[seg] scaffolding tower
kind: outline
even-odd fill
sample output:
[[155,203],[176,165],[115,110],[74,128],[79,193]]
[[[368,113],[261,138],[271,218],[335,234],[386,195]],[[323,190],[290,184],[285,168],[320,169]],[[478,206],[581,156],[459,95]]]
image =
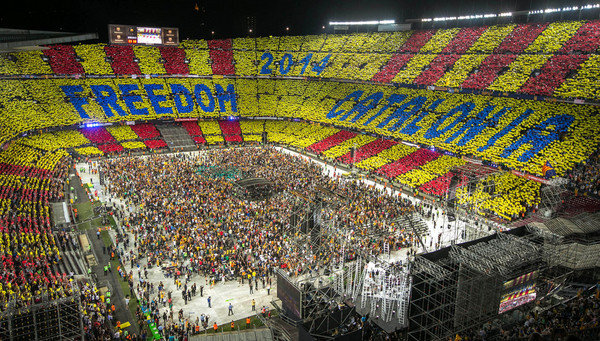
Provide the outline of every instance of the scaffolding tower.
[[540,215],[544,218],[550,218],[555,217],[559,210],[563,202],[563,197],[567,191],[563,184],[556,184],[554,185],[542,186],[540,196],[541,194],[541,201],[539,207],[539,211]]
[[[465,222],[465,228],[462,240],[473,240],[487,236],[496,230],[490,227],[495,225],[485,219],[485,213],[481,207],[483,202],[495,198],[501,194],[494,194],[496,184],[489,177],[500,172],[500,170],[479,164],[468,163],[457,167],[453,170],[456,174],[458,181],[456,188],[451,190],[453,194],[449,201],[447,207],[447,212],[449,217],[454,217],[454,227],[455,239],[458,239],[458,221],[461,220]],[[455,194],[459,188],[464,189],[466,197],[473,197],[476,191],[491,194],[487,197],[470,202],[460,204],[458,199]],[[488,229],[483,228],[488,225]]]
[[54,300],[42,300],[42,302],[34,305],[21,308],[14,308],[14,305],[0,314],[0,340],[38,340],[42,341],[57,340],[84,340],[83,320],[82,319],[80,297],[79,293],[76,293],[71,296]]
[[546,249],[533,237],[518,237],[508,234],[500,233],[475,242],[453,246],[440,252],[437,259],[429,259],[427,255],[420,255],[415,258],[411,273],[413,277],[409,315],[408,340],[445,340],[459,332],[479,326],[498,316],[501,297],[504,291],[504,283],[521,275],[546,268]]

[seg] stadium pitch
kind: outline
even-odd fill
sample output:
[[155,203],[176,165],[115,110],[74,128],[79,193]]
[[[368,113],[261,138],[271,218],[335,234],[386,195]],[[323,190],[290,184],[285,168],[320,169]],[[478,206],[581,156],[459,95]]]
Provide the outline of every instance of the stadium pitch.
[[[192,273],[187,284],[188,290],[195,282],[196,293],[188,302],[182,298],[182,290],[186,281],[183,273],[179,277],[182,283],[178,288],[172,274],[167,278],[165,269],[178,264],[168,261],[159,261],[157,265],[150,267],[146,255],[142,254],[133,263],[130,256],[136,252],[132,229],[126,226],[131,216],[140,210],[140,206],[106,189],[109,184],[105,173],[102,182],[98,171],[104,161],[93,161],[88,163],[78,163],[76,166],[83,181],[90,184],[90,195],[104,204],[113,207],[120,216],[115,220],[119,229],[125,231],[130,244],[125,248],[122,239],[119,245],[125,255],[125,271],[133,275],[135,292],[138,297],[144,296],[142,282],[152,283],[153,288],[149,293],[150,301],[156,298],[161,317],[165,312],[169,315],[170,303],[163,304],[157,289],[162,282],[165,294],[171,291],[171,300],[174,319],[177,320],[178,312],[182,311],[184,319],[194,321],[202,315],[209,316],[209,330],[214,322],[220,325],[260,313],[263,306],[273,310],[272,301],[276,300],[276,276],[271,276],[270,286],[267,281],[263,287],[262,279],[256,281],[251,294],[247,280],[242,284],[239,278],[227,280],[218,277],[214,281],[204,274]],[[409,246],[391,250],[380,257],[390,262],[405,261],[410,250],[419,253],[424,251],[424,246],[429,251],[449,245],[453,242],[460,242],[465,223],[458,220],[451,229],[447,228],[448,220],[442,208],[430,207],[424,220],[427,227],[427,233],[421,236],[423,245],[415,243]],[[332,179],[342,179],[346,183],[357,183],[380,192],[382,196],[398,196],[409,201],[416,206],[422,204],[420,200],[370,180],[350,178],[347,171],[284,148],[277,147],[271,152],[302,160],[314,165],[323,175]],[[167,158],[179,158],[184,155],[195,160],[205,160],[211,156],[210,151],[168,154]],[[150,156],[140,156],[136,159],[151,162]],[[156,238],[151,232],[138,238]],[[116,238],[116,231],[112,230],[110,234],[114,242]],[[210,309],[207,297],[211,298]],[[228,310],[232,306],[233,316]],[[228,181],[228,179],[218,179],[217,181]],[[253,311],[252,307],[253,300],[255,307]]]

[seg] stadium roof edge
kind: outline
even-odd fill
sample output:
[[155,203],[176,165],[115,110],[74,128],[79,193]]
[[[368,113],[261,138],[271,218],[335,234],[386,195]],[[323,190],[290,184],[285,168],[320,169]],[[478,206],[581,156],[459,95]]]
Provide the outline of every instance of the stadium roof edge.
[[20,29],[0,28],[0,53],[16,52],[26,50],[45,49],[38,45],[48,45],[74,42],[98,39],[98,33],[84,33],[62,32]]

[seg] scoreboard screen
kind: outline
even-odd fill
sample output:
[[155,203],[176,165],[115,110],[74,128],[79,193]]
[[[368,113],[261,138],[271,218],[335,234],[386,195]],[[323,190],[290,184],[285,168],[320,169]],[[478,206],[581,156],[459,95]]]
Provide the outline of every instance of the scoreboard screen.
[[125,25],[109,25],[109,40],[111,44],[133,44],[156,45],[178,45],[179,41],[178,28],[166,28],[144,27]]

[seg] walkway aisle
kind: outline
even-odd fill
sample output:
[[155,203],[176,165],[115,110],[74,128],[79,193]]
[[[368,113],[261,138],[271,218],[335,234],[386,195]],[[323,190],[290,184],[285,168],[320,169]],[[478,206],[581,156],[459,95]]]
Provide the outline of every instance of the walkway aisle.
[[[126,328],[130,334],[135,333],[139,334],[137,323],[135,318],[128,309],[125,309],[125,296],[118,280],[118,274],[115,268],[105,276],[104,272],[104,267],[110,260],[110,254],[103,251],[104,241],[96,235],[97,230],[91,228],[85,231],[92,247],[92,251],[98,264],[92,267],[92,271],[98,278],[97,288],[108,287],[111,292],[111,303],[115,303],[116,310],[113,318],[113,322],[120,321],[121,323],[130,322],[131,326]],[[77,194],[77,201],[74,203],[82,203],[87,202],[88,198],[79,178],[75,176],[71,178],[71,185],[75,190]],[[81,174],[84,182],[90,173]]]

